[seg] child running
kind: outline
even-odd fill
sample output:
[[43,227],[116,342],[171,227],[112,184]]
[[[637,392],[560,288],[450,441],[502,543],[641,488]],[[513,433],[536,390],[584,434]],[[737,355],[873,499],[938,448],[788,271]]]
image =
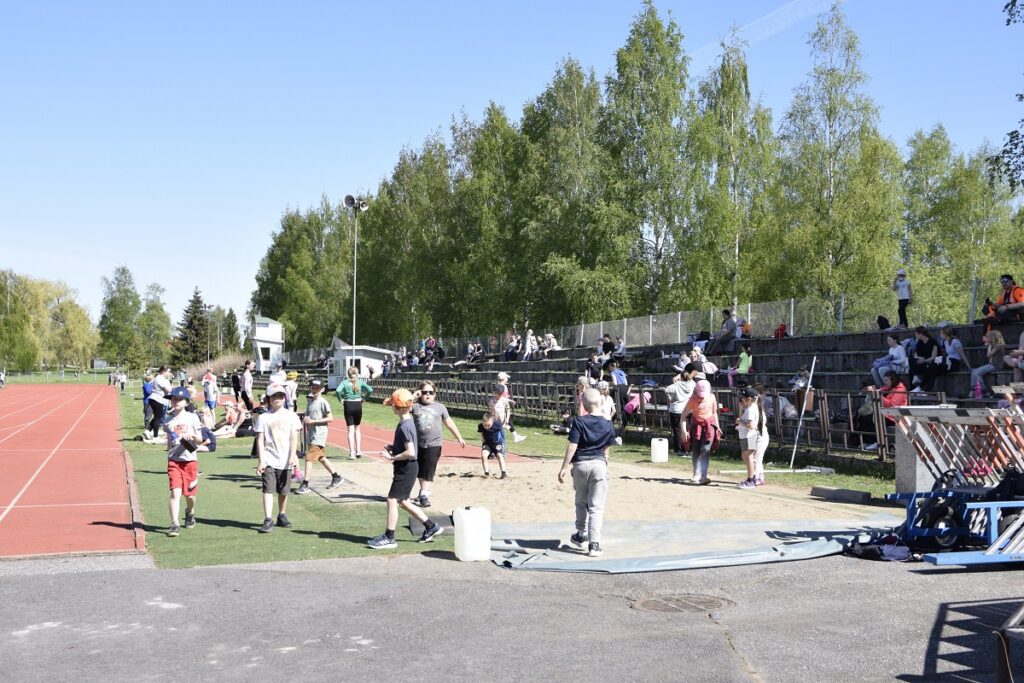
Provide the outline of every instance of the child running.
[[589,556],[596,557],[602,554],[600,542],[608,483],[607,459],[610,446],[614,445],[615,431],[611,422],[597,414],[601,398],[600,393],[595,389],[588,389],[583,392],[582,401],[589,414],[574,418],[571,426],[562,466],[558,474],[558,483],[563,484],[570,467],[575,492],[576,532],[569,538],[572,544],[580,548],[586,542]]
[[266,389],[270,409],[258,417],[255,425],[257,454],[259,459],[257,470],[262,479],[264,521],[258,532],[267,534],[273,529],[274,523],[271,517],[275,493],[278,500],[277,526],[288,528],[291,524],[286,514],[287,496],[290,490],[291,469],[299,467],[296,453],[302,425],[295,413],[284,407],[287,392],[281,384],[272,384]]
[[418,475],[417,451],[417,433],[412,417],[411,411],[414,400],[412,395],[407,389],[397,389],[383,403],[390,406],[399,420],[395,430],[393,443],[382,450],[380,454],[393,464],[393,480],[388,494],[386,528],[383,534],[368,540],[367,545],[373,549],[389,549],[396,548],[395,531],[397,527],[399,507],[403,508],[414,518],[424,524],[425,529],[418,542],[424,543],[432,541],[434,537],[443,531],[443,527],[430,520],[424,512],[409,500]]
[[184,527],[188,529],[196,526],[195,507],[199,476],[196,452],[199,444],[202,425],[196,413],[185,410],[190,400],[190,394],[185,387],[175,387],[168,393],[169,411],[168,418],[163,427],[167,436],[168,475],[170,490],[168,510],[170,515],[171,524],[167,532],[167,536],[174,537],[179,536],[180,528],[178,523],[181,497],[185,496],[186,504]]
[[478,427],[478,432],[482,435],[481,460],[485,477],[489,477],[490,473],[487,462],[492,457],[498,459],[501,473],[499,478],[504,479],[508,478],[505,461],[505,435],[503,425],[492,413],[484,414]]
[[302,422],[305,427],[305,454],[304,477],[301,484],[295,492],[299,495],[306,494],[311,491],[308,482],[313,463],[320,462],[331,476],[331,482],[326,486],[328,490],[336,488],[345,482],[340,474],[334,470],[326,455],[326,448],[328,433],[328,425],[334,420],[330,405],[323,397],[324,385],[321,380],[314,379],[310,383],[310,396]]

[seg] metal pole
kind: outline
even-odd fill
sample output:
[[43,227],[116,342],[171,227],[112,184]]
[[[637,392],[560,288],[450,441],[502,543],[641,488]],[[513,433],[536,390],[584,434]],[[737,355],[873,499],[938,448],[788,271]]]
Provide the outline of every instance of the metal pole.
[[789,331],[791,336],[795,336],[795,325],[794,321],[795,317],[795,299],[791,297],[790,304],[790,320]]
[[844,333],[845,303],[845,294],[841,294],[840,300],[839,321],[838,320],[839,327],[838,331],[840,335]]
[[968,325],[976,319],[976,311],[977,297],[980,280],[976,276],[972,283],[972,292],[971,301],[968,320],[966,321]]
[[677,344],[681,344],[681,311],[677,311]]
[[653,316],[649,316],[649,346],[653,344]]
[[350,343],[350,365],[351,360],[354,356],[354,349],[356,342],[356,308],[357,286],[357,259],[358,237],[358,219],[359,211],[358,206],[353,208],[354,224],[353,257],[352,314],[352,333]]
[[801,400],[800,412],[797,429],[796,431],[790,465],[790,469],[794,469],[795,458],[798,445],[808,397],[812,396],[813,384],[813,379],[816,363],[816,356],[813,357],[809,376],[804,396]]

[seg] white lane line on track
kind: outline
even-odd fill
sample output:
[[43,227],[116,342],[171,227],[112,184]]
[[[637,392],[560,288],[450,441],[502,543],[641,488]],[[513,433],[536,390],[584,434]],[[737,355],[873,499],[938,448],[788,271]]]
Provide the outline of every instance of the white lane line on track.
[[[52,395],[47,395],[43,398],[35,402],[12,411],[5,411],[6,406],[0,406],[0,419],[6,419],[25,411],[30,411],[52,402],[54,398]],[[6,431],[10,427],[4,427],[0,426],[0,431]]]
[[[112,446],[103,448],[67,448],[61,450],[64,452],[121,452],[121,446]],[[43,452],[48,452],[52,449],[47,448],[37,449],[29,449],[12,447],[8,449],[0,448],[0,457],[5,453],[20,453]]]
[[[86,395],[89,391],[84,391],[58,405],[46,413],[40,416],[31,422],[26,424],[16,431],[0,439],[0,443],[2,443],[16,435],[20,432],[43,419],[61,408],[71,402]],[[97,394],[96,398],[93,399],[93,403],[99,398],[99,394]]]
[[123,502],[112,502],[110,503],[69,503],[47,504],[23,505],[16,505],[12,507],[15,509],[48,508],[81,507],[91,507],[95,506],[106,507],[121,507],[126,504]]
[[80,415],[66,432],[59,442],[39,466],[30,478],[6,508],[0,514],[0,523],[4,522],[3,521],[49,462],[60,447],[82,420],[95,402],[99,399],[101,394],[97,394],[85,409],[81,411]]

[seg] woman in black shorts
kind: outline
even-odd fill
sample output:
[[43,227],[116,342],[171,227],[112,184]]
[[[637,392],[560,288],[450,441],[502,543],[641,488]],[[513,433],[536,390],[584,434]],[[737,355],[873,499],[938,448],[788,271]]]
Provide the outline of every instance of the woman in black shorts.
[[364,400],[370,396],[374,390],[359,378],[359,371],[357,367],[351,365],[347,371],[347,379],[340,384],[336,390],[336,394],[343,407],[344,418],[347,426],[347,434],[349,450],[349,459],[354,459],[362,456],[360,427],[362,415],[362,405]]
[[441,455],[442,443],[442,424],[447,428],[463,448],[466,444],[453,420],[451,419],[445,406],[436,401],[436,389],[430,381],[423,381],[413,396],[415,402],[412,408],[412,414],[416,425],[419,468],[418,477],[420,488],[419,497],[413,501],[425,508],[431,505],[429,498],[437,465]]

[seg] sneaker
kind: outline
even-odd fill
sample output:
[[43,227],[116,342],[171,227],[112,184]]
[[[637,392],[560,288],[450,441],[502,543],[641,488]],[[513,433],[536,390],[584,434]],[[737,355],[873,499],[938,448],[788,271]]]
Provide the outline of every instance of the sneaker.
[[617,436],[618,437],[615,437],[614,441],[616,445],[620,446],[624,443],[623,442],[622,438]]
[[602,555],[602,550],[598,542],[590,542],[588,548],[588,557],[598,557]]
[[526,440],[527,437],[520,434],[516,433],[513,437],[514,442],[517,443],[521,442]]
[[587,541],[587,536],[581,532],[575,532],[570,538],[570,542],[573,546],[582,547]]
[[336,488],[340,486],[344,483],[344,479],[339,475],[336,472],[332,477],[331,481],[326,488],[329,490]]
[[500,477],[497,478],[504,480],[509,478],[508,473],[503,471],[500,476]]
[[910,393],[923,393],[924,390],[923,390],[921,386],[917,386],[911,390],[910,389]]
[[300,485],[294,492],[297,495],[302,495],[310,493],[311,491],[310,487],[308,486],[308,482],[303,481]]
[[703,478],[698,481],[699,485],[703,486],[711,484],[711,480],[708,478]]
[[268,533],[272,531],[273,525],[271,518],[267,517],[264,521],[261,527],[258,529],[259,533]]
[[764,486],[766,482],[765,483],[765,478],[762,476],[760,476],[755,478],[754,482],[756,486]]
[[432,529],[425,529],[418,542],[425,543],[433,541],[434,537],[442,533],[444,529],[444,527],[436,523]]
[[348,456],[348,459],[351,460],[355,460],[358,456],[354,453],[350,452]]
[[756,487],[756,480],[752,478],[748,478],[738,484],[737,487],[743,489],[751,489]]
[[864,446],[864,450],[867,451],[874,451],[878,450],[878,444],[876,443],[871,443]]
[[397,548],[397,541],[392,538],[388,538],[386,534],[382,534],[367,541],[367,546],[372,549],[390,549]]
[[363,457],[363,453],[362,452],[358,452],[355,454],[355,458],[358,459]]
[[424,494],[420,494],[417,504],[422,508],[429,508],[431,505],[429,498]]
[[180,528],[178,524],[172,524],[169,528],[167,532],[167,536],[172,537],[177,537],[180,532]]
[[277,520],[276,525],[283,528],[288,528],[293,526],[286,515],[282,513],[277,516]]
[[196,526],[196,520],[194,514],[186,514],[183,527],[187,529],[192,528]]

